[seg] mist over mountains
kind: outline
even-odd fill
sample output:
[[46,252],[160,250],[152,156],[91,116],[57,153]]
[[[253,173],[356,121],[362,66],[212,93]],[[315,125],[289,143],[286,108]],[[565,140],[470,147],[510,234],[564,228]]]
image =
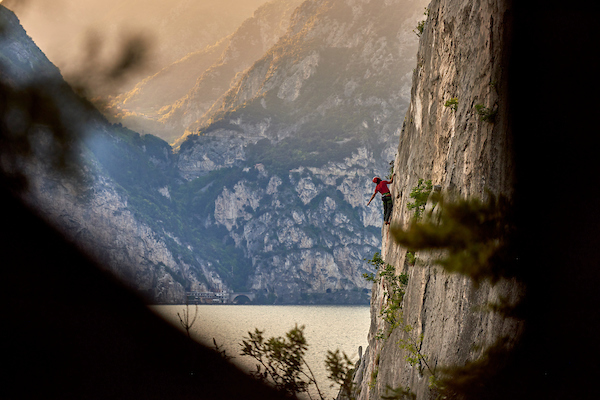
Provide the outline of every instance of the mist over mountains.
[[[202,50],[234,32],[265,0],[204,0],[200,1],[180,0],[130,0],[126,1],[108,0],[54,0],[50,2],[46,0],[5,0],[3,4],[14,11],[29,34],[52,62],[60,68],[67,81],[75,79],[84,80],[93,96],[115,95],[115,90],[129,90],[138,82],[190,53]],[[142,40],[147,46],[148,53],[140,69],[121,82],[95,82],[89,74],[89,47],[95,47],[94,52],[97,57],[96,64],[110,65],[117,56],[120,46],[134,37]]]
[[[412,1],[294,1],[282,0],[263,6],[230,37],[201,52],[192,53],[139,84],[135,90],[117,97],[113,107],[124,109],[130,102],[134,110],[112,115],[115,125],[93,110],[78,147],[85,180],[77,188],[39,162],[28,166],[31,188],[28,199],[104,265],[155,302],[182,302],[186,290],[256,291],[259,303],[368,303],[371,284],[361,276],[373,268],[363,260],[380,249],[381,211],[379,205],[365,206],[372,189],[372,175],[386,176],[396,151],[410,97],[410,89],[418,39],[412,30],[423,18],[424,2]],[[10,60],[22,58],[36,45],[11,31],[5,48],[22,49],[6,57]],[[46,60],[39,65],[24,64],[19,67],[36,71],[54,67]],[[147,133],[155,133],[175,140],[175,150],[165,141]],[[123,127],[133,120],[147,135]]]
[[219,98],[238,82],[243,72],[251,66],[271,48],[286,31],[289,25],[291,15],[301,0],[278,0],[263,5],[232,34],[220,40],[213,45],[196,52],[192,52],[139,83],[131,90],[110,99],[103,110],[112,120],[120,122],[134,130],[152,133],[170,142],[182,136],[188,126],[203,116]]

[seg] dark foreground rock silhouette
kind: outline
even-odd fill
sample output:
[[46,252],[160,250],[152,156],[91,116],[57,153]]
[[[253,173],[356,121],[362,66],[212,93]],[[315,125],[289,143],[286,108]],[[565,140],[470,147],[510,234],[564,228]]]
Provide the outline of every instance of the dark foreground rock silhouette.
[[254,380],[227,362],[215,352],[187,339],[185,335],[152,313],[141,299],[107,274],[3,189],[0,189],[0,196],[4,205],[0,235],[3,283],[0,297],[2,306],[2,346],[3,382],[0,388],[0,398],[7,399],[213,399],[275,399],[282,398],[272,389]]

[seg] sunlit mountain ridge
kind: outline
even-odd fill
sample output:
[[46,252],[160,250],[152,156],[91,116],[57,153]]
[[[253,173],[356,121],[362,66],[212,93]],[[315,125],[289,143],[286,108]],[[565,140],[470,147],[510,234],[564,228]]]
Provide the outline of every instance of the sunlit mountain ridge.
[[188,126],[203,116],[224,93],[237,83],[242,73],[256,62],[287,31],[290,17],[301,0],[276,0],[263,5],[256,10],[253,16],[244,21],[235,32],[211,46],[199,51],[189,54],[139,83],[131,90],[108,100],[104,111],[112,120],[120,122],[132,129],[152,133],[171,142],[182,136]]

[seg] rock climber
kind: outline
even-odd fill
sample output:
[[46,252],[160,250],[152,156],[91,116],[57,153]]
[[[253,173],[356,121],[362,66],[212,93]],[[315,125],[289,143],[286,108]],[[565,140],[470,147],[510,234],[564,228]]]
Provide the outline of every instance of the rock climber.
[[393,174],[389,181],[382,180],[378,177],[374,177],[372,182],[376,184],[375,190],[373,194],[367,204],[367,206],[369,205],[376,195],[379,191],[381,194],[383,203],[384,211],[384,223],[389,226],[390,222],[393,206],[392,197],[387,185],[393,183],[395,174]]

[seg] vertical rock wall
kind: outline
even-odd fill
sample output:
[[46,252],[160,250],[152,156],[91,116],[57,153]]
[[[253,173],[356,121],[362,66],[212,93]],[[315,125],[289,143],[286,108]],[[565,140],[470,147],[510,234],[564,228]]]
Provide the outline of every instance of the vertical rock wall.
[[[414,72],[411,103],[405,119],[394,167],[395,181],[391,187],[394,198],[393,224],[407,226],[413,214],[406,208],[411,190],[421,178],[441,186],[442,191],[452,190],[463,197],[484,197],[486,189],[512,197],[514,181],[514,169],[511,150],[511,128],[508,124],[507,67],[507,53],[505,45],[510,13],[503,1],[435,0],[429,4]],[[387,227],[383,228],[382,254],[385,261],[395,266],[396,274],[404,272],[410,276],[402,306],[405,322],[414,329],[409,334],[397,327],[387,339],[377,339],[378,333],[387,329],[380,313],[385,306],[386,294],[382,284],[375,284],[371,305],[372,320],[369,336],[369,347],[362,361],[362,378],[359,399],[376,399],[387,393],[388,388],[407,387],[421,399],[436,398],[428,386],[428,375],[406,361],[407,352],[399,348],[398,341],[410,335],[415,338],[423,335],[421,350],[431,367],[462,365],[481,356],[484,349],[501,336],[515,337],[521,329],[518,322],[490,313],[478,312],[474,308],[497,300],[501,295],[515,302],[522,290],[514,282],[502,281],[494,287],[486,283],[476,288],[468,277],[449,274],[431,261],[433,256],[424,252],[417,253],[417,264],[411,267],[405,259],[407,250],[394,242]],[[496,112],[494,121],[482,121],[476,109],[477,104]]]

